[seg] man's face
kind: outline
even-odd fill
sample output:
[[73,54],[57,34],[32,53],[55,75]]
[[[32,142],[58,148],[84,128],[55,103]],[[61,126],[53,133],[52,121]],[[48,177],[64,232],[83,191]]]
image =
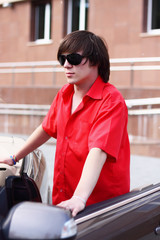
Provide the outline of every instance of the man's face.
[[[97,72],[98,72],[97,67],[98,66],[90,66],[89,60],[88,59],[84,57],[81,62],[80,64],[76,65],[71,64],[66,58],[63,66],[65,71],[66,79],[67,77],[67,82],[71,84],[80,85],[86,83],[86,81],[91,81],[93,78],[96,79],[98,75]],[[82,55],[81,51],[80,53],[79,51],[78,54]],[[95,74],[95,72],[96,73],[96,77]],[[63,54],[66,55],[68,54]],[[96,68],[96,72],[95,71]]]

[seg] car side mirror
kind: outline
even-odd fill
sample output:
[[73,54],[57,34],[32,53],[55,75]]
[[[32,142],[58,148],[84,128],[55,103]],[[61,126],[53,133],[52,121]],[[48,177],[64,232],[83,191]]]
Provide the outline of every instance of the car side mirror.
[[27,202],[23,202],[14,206],[10,211],[8,215],[4,221],[1,228],[2,234],[5,240],[12,239],[34,239],[38,240],[43,239],[75,239],[77,232],[77,227],[75,222],[71,215],[70,211],[54,206],[42,204],[43,203]]

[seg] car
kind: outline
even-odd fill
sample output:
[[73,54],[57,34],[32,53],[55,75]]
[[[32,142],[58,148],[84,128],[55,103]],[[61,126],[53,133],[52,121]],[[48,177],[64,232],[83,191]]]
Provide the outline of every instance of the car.
[[79,214],[75,219],[78,229],[78,233],[76,239],[80,239],[87,240],[91,239],[122,240],[134,240],[138,239],[149,240],[159,239],[158,236],[160,233],[160,184],[156,184],[158,185],[149,186],[139,191],[134,191],[106,201],[93,205],[87,208],[84,212]]
[[[42,197],[42,201],[48,203],[49,201],[48,197],[48,193],[50,190],[48,185],[46,186],[47,179],[46,162],[45,158],[41,150],[37,149],[36,150],[27,155],[25,158],[20,160],[17,164],[13,166],[9,166],[5,164],[0,164],[0,187],[4,186],[6,177],[12,175],[16,176],[20,176],[21,172],[26,173],[28,177],[32,178],[35,182],[39,190]],[[13,136],[0,136],[0,151],[1,155],[8,154],[8,156],[13,155],[11,154],[21,148],[25,142],[25,139],[21,137]]]
[[[54,239],[97,240],[149,240],[160,239],[160,184],[158,183],[137,189],[137,188],[126,194],[95,204],[89,206],[83,211],[73,218],[70,211],[42,202],[42,195],[43,191],[40,192],[41,184],[36,183],[36,179],[34,176],[33,171],[29,171],[34,161],[30,162],[30,155],[22,159],[19,174],[14,174],[14,171],[6,177],[5,182],[0,188],[0,239],[4,240],[11,239]],[[41,178],[43,174],[40,173],[40,182],[44,181]]]

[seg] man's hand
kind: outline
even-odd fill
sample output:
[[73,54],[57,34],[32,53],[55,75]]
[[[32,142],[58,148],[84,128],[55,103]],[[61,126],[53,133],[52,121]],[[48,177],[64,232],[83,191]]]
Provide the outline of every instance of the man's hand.
[[71,199],[64,201],[58,204],[57,206],[70,210],[72,212],[72,216],[74,217],[81,211],[85,208],[85,201],[82,200],[78,197],[77,196],[73,196]]
[[[103,166],[107,158],[107,154],[102,150],[98,148],[92,148],[89,153],[83,168],[82,174],[79,182],[72,198],[66,201],[61,202],[61,203],[57,205],[66,209],[70,209],[72,211],[72,215],[73,217],[77,215],[77,213],[81,211],[85,208],[85,204],[87,200],[92,192],[97,182]],[[79,197],[82,196],[84,197]]]
[[3,164],[7,164],[11,166],[13,165],[13,161],[12,160],[9,156],[10,156],[8,151],[4,148],[0,146],[0,165],[2,163]]
[[6,164],[12,166],[14,165],[12,159],[10,158],[4,158],[0,157],[0,165],[1,163]]

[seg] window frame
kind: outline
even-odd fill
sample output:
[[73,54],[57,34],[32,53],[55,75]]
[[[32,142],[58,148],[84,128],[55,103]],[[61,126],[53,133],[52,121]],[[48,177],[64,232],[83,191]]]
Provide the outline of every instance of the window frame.
[[[67,0],[65,1],[64,10],[64,35],[71,33],[73,31],[75,31],[71,28],[73,27],[72,20],[73,4],[73,0]],[[88,22],[86,18],[87,18],[88,14],[89,3],[88,0],[79,0],[79,25],[77,29],[78,30],[86,30],[87,28],[87,24]]]
[[[32,1],[31,4],[31,33],[30,38],[31,42],[40,43],[47,43],[51,41],[51,27],[52,9],[51,0],[42,0],[38,1]],[[43,38],[38,38],[39,32],[38,27],[39,29],[39,23],[36,11],[38,10],[38,7],[42,6],[43,4],[45,8],[44,10],[45,14],[44,15],[44,28],[43,32],[44,36]]]
[[152,5],[153,1],[154,0],[148,0],[147,3],[147,33],[152,34],[160,34],[160,28],[158,29],[152,29],[152,22],[153,8],[152,10],[153,3]]

